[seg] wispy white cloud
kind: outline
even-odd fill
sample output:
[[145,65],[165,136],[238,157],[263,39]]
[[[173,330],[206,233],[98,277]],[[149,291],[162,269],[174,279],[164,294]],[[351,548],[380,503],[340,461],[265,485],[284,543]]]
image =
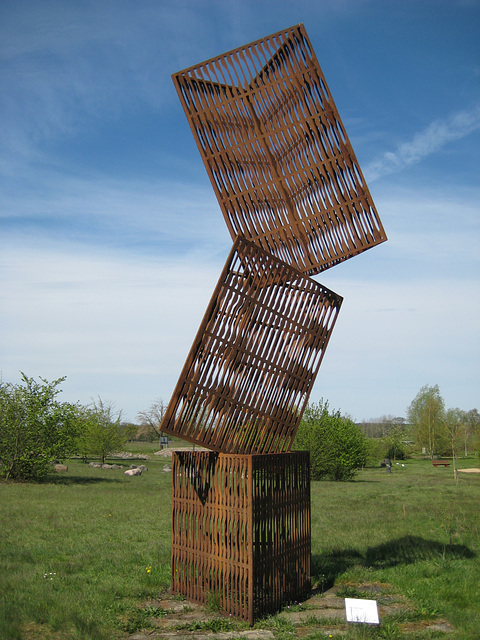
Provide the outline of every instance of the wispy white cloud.
[[463,110],[455,113],[445,120],[437,120],[433,122],[424,130],[414,135],[412,139],[399,145],[395,151],[386,152],[380,157],[365,167],[366,180],[371,182],[386,175],[403,170],[405,168],[416,164],[428,156],[436,152],[450,142],[463,138],[480,129],[480,103],[468,110]]
[[15,156],[29,160],[46,144],[66,136],[79,135],[96,123],[110,122],[129,113],[137,114],[140,109],[155,110],[159,118],[169,105],[178,104],[170,74],[196,60],[205,40],[215,41],[214,27],[211,23],[202,25],[202,9],[184,2],[168,3],[147,0],[143,3],[106,1],[102,2],[66,3],[53,0],[35,4],[19,0],[2,11],[0,83],[2,87],[0,143],[4,150],[11,152],[5,164],[11,163]]
[[[148,0],[139,3],[132,0],[72,3],[48,0],[38,3],[18,0],[3,7],[0,44],[2,57],[0,81],[2,87],[0,143],[2,147],[18,158],[29,160],[46,144],[91,130],[92,124],[113,121],[131,113],[136,118],[142,109],[154,110],[159,119],[170,107],[178,108],[178,102],[170,75],[178,70],[274,30],[285,27],[298,21],[297,9],[274,2],[275,20],[283,20],[273,28],[269,11],[259,17],[257,2],[240,0],[225,2],[214,0],[205,4],[182,0],[171,3]],[[355,6],[357,0],[340,2],[330,0],[322,5],[322,20],[337,11],[337,5]],[[318,11],[313,2],[311,7],[304,7],[310,14]],[[11,154],[4,163],[9,165],[14,158]]]
[[[199,260],[196,256],[172,258],[152,257],[140,259],[71,244],[39,245],[35,247],[12,244],[2,251],[0,257],[0,309],[0,368],[4,379],[16,379],[19,370],[53,379],[65,375],[74,379],[79,377],[90,381],[85,386],[85,397],[75,398],[85,402],[97,394],[108,397],[133,414],[162,394],[166,397],[171,392],[218,277],[220,264]],[[135,388],[137,406],[122,405],[122,394]],[[157,391],[151,388],[139,389],[145,380],[156,386]]]
[[1,194],[0,223],[3,229],[3,242],[10,243],[15,237],[24,244],[30,239],[34,242],[75,242],[94,247],[116,248],[134,253],[173,254],[202,253],[206,256],[221,253],[231,241],[216,199],[209,185],[187,184],[181,181],[126,179],[111,179],[96,175],[72,177],[53,171],[36,173],[27,183],[23,179],[21,188],[5,186]]
[[327,398],[332,406],[350,414],[358,420],[373,418],[363,399],[373,392],[378,415],[394,413],[402,417],[418,389],[425,384],[439,384],[448,406],[461,406],[468,410],[478,404],[478,394],[472,390],[480,385],[477,362],[480,357],[480,342],[477,328],[480,311],[480,287],[473,275],[469,280],[422,278],[407,283],[397,279],[392,275],[391,282],[373,283],[370,279],[354,283],[349,279],[335,283],[338,291],[344,295],[344,302],[312,395],[312,399]]
[[[6,245],[0,256],[0,337],[1,363],[4,379],[14,380],[19,370],[51,379],[67,374],[66,392],[71,384],[77,396],[65,398],[87,403],[96,394],[115,402],[131,419],[158,397],[169,399],[227,254],[210,259],[196,255],[131,255],[88,245],[37,242],[36,246],[17,242]],[[402,414],[417,391],[426,382],[448,385],[452,404],[471,408],[472,382],[479,378],[476,363],[480,357],[477,322],[480,311],[480,290],[474,272],[469,277],[425,272],[419,267],[417,278],[406,278],[395,250],[391,256],[386,248],[359,258],[317,278],[343,296],[344,303],[313,394],[313,399],[328,398],[332,405],[360,419],[372,417],[365,399],[374,391],[376,412]],[[377,278],[360,270],[355,278],[351,275],[364,259],[382,272]]]

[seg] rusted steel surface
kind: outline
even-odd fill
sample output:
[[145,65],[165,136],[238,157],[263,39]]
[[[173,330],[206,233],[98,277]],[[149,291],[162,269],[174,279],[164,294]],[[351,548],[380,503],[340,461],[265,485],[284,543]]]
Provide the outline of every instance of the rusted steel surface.
[[300,24],[176,73],[172,77],[232,238],[240,234],[309,276],[316,274],[386,240],[386,236],[368,188],[304,27]]
[[293,440],[337,317],[342,299],[336,294],[239,236],[235,242],[215,290],[163,419],[161,430],[219,452],[248,454],[253,453],[278,453],[288,450]]
[[308,453],[288,453],[314,382],[343,299],[309,278],[387,239],[361,171],[303,25],[298,25],[174,74],[173,79],[234,243],[162,421],[161,430],[206,447],[210,452],[175,453],[173,475],[172,590],[203,604],[214,596],[226,612],[251,622],[280,608],[285,601],[298,599],[309,589],[310,563],[310,494]]
[[284,602],[302,597],[310,589],[310,548],[311,544],[309,458],[306,452],[270,455],[231,455],[208,452],[177,452],[173,456],[173,485],[172,590],[200,603],[208,603],[213,596],[225,612],[253,624],[255,620],[278,610]]

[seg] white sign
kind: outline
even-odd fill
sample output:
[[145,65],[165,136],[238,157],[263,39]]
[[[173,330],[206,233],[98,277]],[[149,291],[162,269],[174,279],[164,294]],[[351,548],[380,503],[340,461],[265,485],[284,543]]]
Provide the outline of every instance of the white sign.
[[373,600],[345,598],[345,605],[347,622],[351,622],[371,624],[378,624],[380,623],[378,614],[377,601]]

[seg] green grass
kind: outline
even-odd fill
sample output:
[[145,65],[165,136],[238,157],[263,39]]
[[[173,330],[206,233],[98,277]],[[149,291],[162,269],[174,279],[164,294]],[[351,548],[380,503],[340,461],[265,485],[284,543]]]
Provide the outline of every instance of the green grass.
[[128,478],[121,470],[92,469],[79,461],[70,461],[68,474],[56,477],[52,483],[32,484],[0,484],[0,556],[2,569],[0,579],[0,638],[25,638],[25,625],[32,623],[45,634],[60,631],[62,638],[111,638],[118,616],[136,606],[142,599],[153,596],[169,585],[171,502],[171,475],[162,472],[164,461],[148,460],[148,471],[139,477]]
[[[0,639],[5,640],[94,640],[121,638],[142,625],[147,616],[139,607],[169,587],[171,506],[171,474],[162,471],[166,459],[152,457],[146,463],[149,470],[140,477],[129,478],[120,470],[93,469],[79,461],[68,461],[69,471],[40,484],[0,483]],[[387,475],[385,469],[365,469],[353,483],[312,482],[312,558],[314,583],[325,589],[336,583],[352,594],[361,583],[388,583],[394,592],[404,596],[415,606],[417,618],[443,617],[457,629],[448,635],[449,640],[468,640],[480,636],[480,562],[480,528],[479,515],[480,475],[461,474],[457,485],[451,469],[435,468],[427,461],[410,459]],[[387,620],[381,628],[361,631],[353,628],[346,637],[384,637],[389,624],[391,637],[397,637],[399,621]],[[135,451],[152,453],[157,446],[136,446]],[[478,460],[461,460],[460,467],[476,467]],[[292,631],[279,628],[277,638]]]
[[[355,482],[341,485],[325,482],[312,482],[312,546],[313,580],[325,588],[334,584],[387,583],[410,600],[423,617],[443,616],[458,630],[448,637],[467,640],[480,637],[480,604],[478,596],[480,589],[480,517],[479,512],[480,474],[460,474],[458,484],[454,480],[451,469],[433,467],[429,461],[407,460],[404,467],[395,465],[389,476],[384,469],[365,469]],[[461,460],[460,468],[478,467],[478,460]]]

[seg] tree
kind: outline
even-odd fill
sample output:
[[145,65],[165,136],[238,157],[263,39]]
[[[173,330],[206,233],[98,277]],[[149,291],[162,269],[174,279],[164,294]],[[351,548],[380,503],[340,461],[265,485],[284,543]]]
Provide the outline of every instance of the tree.
[[103,402],[100,397],[97,402],[93,402],[90,406],[83,409],[78,417],[80,432],[77,443],[78,451],[85,459],[89,457],[99,457],[103,464],[107,456],[121,449],[126,442],[127,434],[122,430],[121,421],[121,412],[115,412],[112,404]]
[[457,478],[456,457],[457,459],[457,443],[464,435],[466,420],[466,413],[457,408],[455,409],[448,409],[445,414],[445,428],[449,436],[451,447],[453,463],[453,469],[455,478]]
[[463,435],[464,439],[465,455],[466,458],[468,455],[468,446],[470,441],[474,435],[478,432],[478,428],[480,424],[480,416],[476,408],[469,411],[465,413],[465,426]]
[[352,480],[359,469],[365,465],[367,457],[368,448],[366,439],[360,428],[350,419],[342,416],[339,411],[329,412],[328,403],[322,401],[317,404],[307,405],[295,438],[293,448],[297,450],[308,450],[310,454],[311,475],[313,479],[329,478],[335,480]]
[[420,390],[417,395],[408,408],[408,419],[414,428],[416,440],[421,446],[425,448],[429,456],[433,459],[434,454],[441,444],[444,431],[444,416],[445,414],[444,401],[440,393],[438,385],[432,386],[425,385]]
[[140,412],[136,415],[141,425],[141,429],[144,434],[154,433],[159,440],[162,435],[161,428],[161,424],[167,408],[163,400],[160,399],[153,403],[148,411]]
[[125,441],[135,440],[137,435],[138,429],[138,425],[128,422],[122,422],[120,425],[120,431]]
[[404,428],[405,422],[405,418],[399,417],[395,417],[391,415],[384,415],[382,417],[368,420],[361,423],[360,426],[362,430],[367,438],[385,438],[389,437],[392,431],[400,431]]
[[385,443],[388,447],[384,457],[395,460],[404,460],[406,456],[402,443],[402,439],[405,437],[404,434],[405,429],[403,424],[398,418],[394,418],[391,424],[391,426],[387,434],[384,439]]
[[52,459],[65,457],[74,451],[76,436],[76,406],[68,403],[61,403],[56,398],[61,391],[59,387],[66,377],[60,378],[50,383],[41,377],[39,382],[21,373],[22,382],[16,385],[9,383],[0,383],[0,475],[7,479],[28,480],[36,480],[48,474],[51,469],[50,463]]

